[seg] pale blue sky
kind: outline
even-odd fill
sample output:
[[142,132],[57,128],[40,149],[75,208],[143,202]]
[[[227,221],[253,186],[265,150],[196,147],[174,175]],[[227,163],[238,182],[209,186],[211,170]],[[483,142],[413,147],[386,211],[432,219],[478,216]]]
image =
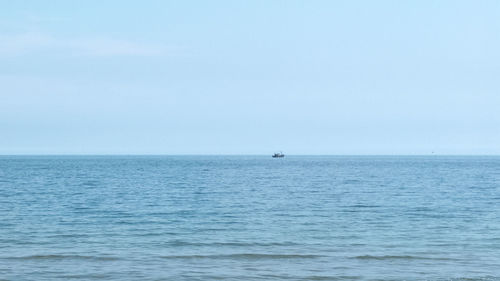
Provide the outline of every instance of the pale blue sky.
[[291,154],[431,154],[500,154],[500,1],[269,1],[3,1],[0,10],[0,154],[269,154],[278,150]]

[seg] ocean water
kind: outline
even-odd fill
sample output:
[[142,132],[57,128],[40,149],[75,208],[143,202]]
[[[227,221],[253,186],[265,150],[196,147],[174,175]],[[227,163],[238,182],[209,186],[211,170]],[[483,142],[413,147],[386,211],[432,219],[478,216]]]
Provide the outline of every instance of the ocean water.
[[500,280],[500,157],[378,157],[288,156],[283,159],[274,159],[267,156],[1,156],[0,161],[0,280],[339,280]]

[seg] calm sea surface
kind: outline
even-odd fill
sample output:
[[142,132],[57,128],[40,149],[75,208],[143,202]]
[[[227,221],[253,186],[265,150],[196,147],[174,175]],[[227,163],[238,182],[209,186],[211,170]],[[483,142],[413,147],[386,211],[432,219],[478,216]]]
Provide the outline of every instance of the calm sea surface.
[[1,156],[0,161],[0,280],[7,280],[222,280],[500,280],[500,157],[324,157],[288,156],[283,159],[274,159],[268,156],[245,156],[59,157]]

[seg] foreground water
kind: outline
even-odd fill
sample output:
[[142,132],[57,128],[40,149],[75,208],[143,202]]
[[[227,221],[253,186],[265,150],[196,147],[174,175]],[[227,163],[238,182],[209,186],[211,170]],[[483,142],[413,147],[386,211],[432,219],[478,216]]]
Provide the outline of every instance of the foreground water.
[[500,280],[500,157],[290,157],[275,159],[265,156],[102,157],[16,157],[2,156],[0,160],[0,279],[13,280],[95,279],[136,280],[278,280]]

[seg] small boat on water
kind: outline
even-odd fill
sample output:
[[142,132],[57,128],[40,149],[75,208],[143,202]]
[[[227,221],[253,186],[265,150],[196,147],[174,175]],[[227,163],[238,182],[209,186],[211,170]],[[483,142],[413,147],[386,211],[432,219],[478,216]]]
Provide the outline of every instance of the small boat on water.
[[275,153],[271,156],[274,158],[283,158],[285,155],[281,152],[277,153]]

